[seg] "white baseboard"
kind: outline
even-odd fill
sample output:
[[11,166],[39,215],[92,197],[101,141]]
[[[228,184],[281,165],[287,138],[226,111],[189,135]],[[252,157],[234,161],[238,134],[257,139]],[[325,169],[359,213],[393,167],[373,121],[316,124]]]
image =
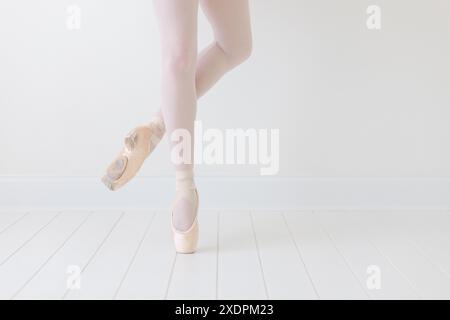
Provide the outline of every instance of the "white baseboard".
[[[196,178],[200,194],[201,208],[213,210],[236,210],[241,209],[264,210],[344,210],[411,209],[450,210],[450,178],[282,178],[266,177],[244,178],[208,178]],[[106,189],[98,178],[21,177],[0,177],[0,208],[25,210],[32,209],[146,209],[163,209],[169,207],[174,191],[174,183],[172,177],[151,178],[137,178],[119,191],[113,192]]]

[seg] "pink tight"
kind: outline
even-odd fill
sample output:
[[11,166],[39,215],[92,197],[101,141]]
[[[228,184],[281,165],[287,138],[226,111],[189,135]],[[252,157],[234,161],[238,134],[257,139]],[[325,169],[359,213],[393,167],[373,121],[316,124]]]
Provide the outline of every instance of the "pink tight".
[[[164,120],[169,140],[173,131],[177,129],[185,129],[191,134],[191,156],[190,163],[174,164],[175,170],[193,170],[193,155],[194,123],[196,115],[197,99],[207,92],[224,74],[247,59],[251,53],[252,41],[248,0],[153,0],[160,33],[162,52],[162,73],[161,84],[162,104],[161,113]],[[199,4],[200,5],[213,29],[215,40],[198,55],[197,42],[197,21]],[[174,211],[174,225],[180,230],[186,230],[192,223],[195,215],[190,204],[181,202]],[[177,142],[170,142],[173,147]]]

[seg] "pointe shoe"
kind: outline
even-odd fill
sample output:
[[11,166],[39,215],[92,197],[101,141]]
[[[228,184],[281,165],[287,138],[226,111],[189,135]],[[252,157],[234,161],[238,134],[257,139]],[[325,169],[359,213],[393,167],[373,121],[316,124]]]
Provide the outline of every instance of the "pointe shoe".
[[137,173],[141,167],[144,161],[151,153],[162,138],[165,132],[165,128],[163,120],[160,118],[154,118],[149,124],[140,126],[137,127],[128,133],[124,140],[124,147],[120,153],[108,167],[105,174],[102,178],[102,181],[110,190],[115,191],[131,180]]
[[[192,196],[191,189],[185,189],[183,190],[177,190],[176,198],[172,205],[171,223],[174,243],[176,252],[183,254],[190,254],[195,252],[197,248],[198,243],[199,231],[198,216],[199,198],[198,193],[196,188],[195,191],[195,196]],[[184,231],[180,231],[176,229],[173,223],[173,214],[174,208],[176,204],[180,199],[186,199],[191,202],[194,207],[195,213],[195,218],[192,225],[188,230]]]

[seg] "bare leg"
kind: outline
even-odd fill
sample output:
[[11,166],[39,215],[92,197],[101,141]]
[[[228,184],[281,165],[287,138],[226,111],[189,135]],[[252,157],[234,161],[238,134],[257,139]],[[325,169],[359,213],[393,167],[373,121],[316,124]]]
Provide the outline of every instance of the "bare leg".
[[[195,204],[196,194],[193,179],[193,156],[194,122],[196,114],[196,104],[197,98],[195,81],[197,53],[197,23],[199,0],[153,0],[160,31],[162,53],[161,92],[162,112],[172,151],[179,142],[188,140],[189,147],[182,150],[183,154],[191,154],[183,163],[174,164],[177,181],[177,192],[182,189],[185,197],[178,197],[173,210],[173,221],[176,228],[181,231],[187,230],[196,216]],[[172,141],[173,133],[181,131],[188,134],[183,136],[180,141]]]
[[[174,130],[179,129],[185,129],[193,135],[193,129],[196,112],[196,103],[197,97],[196,93],[195,80],[197,53],[197,28],[198,0],[154,0],[154,6],[158,20],[161,37],[162,59],[161,85],[162,91],[162,112],[169,138]],[[188,170],[192,169],[192,160],[190,164],[179,164],[175,166],[177,170]]]
[[[252,49],[252,41],[251,24],[248,0],[200,0],[201,7],[213,29],[214,35],[214,41],[199,54],[196,75],[196,90],[197,98],[202,97],[226,73],[243,62],[250,56]],[[159,111],[159,115],[163,118],[163,114]]]
[[243,62],[251,55],[252,45],[251,25],[248,0],[200,0],[201,7],[212,27],[215,39],[208,47],[201,52],[199,56],[196,77],[197,96],[201,97],[226,73]]
[[[164,120],[169,138],[176,129],[184,129],[191,134],[190,164],[175,164],[177,175],[177,186],[194,187],[193,176],[193,130],[196,111],[196,100],[209,90],[224,74],[247,59],[251,52],[252,43],[248,0],[154,0],[161,35],[162,47],[162,107],[160,114]],[[202,51],[197,59],[197,14],[199,1],[213,29],[215,38],[212,44]],[[182,199],[177,202],[173,212],[174,226],[181,231],[186,230],[192,225],[196,214],[192,201]],[[194,198],[194,195],[188,195],[187,198]]]

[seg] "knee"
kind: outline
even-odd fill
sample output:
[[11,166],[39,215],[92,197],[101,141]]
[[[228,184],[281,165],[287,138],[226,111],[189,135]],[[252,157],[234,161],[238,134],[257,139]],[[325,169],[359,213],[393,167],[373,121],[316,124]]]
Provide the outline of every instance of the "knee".
[[225,48],[224,49],[225,52],[229,61],[232,66],[236,66],[243,63],[244,62],[249,59],[252,53],[253,48],[252,41],[251,37],[248,37],[232,45]]
[[184,51],[185,50],[176,50],[167,52],[163,56],[163,69],[166,73],[177,76],[186,74],[195,73],[196,55],[188,53],[188,50]]

